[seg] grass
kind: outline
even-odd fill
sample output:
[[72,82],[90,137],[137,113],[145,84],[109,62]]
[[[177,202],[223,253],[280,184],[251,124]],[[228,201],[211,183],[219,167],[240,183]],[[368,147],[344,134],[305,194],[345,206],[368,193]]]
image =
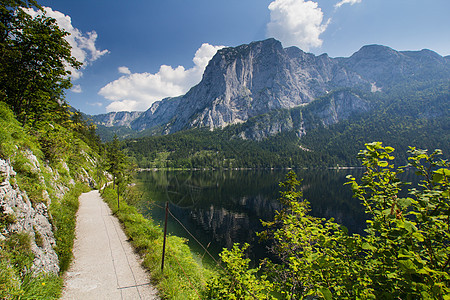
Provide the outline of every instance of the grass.
[[59,299],[62,289],[62,279],[56,275],[50,275],[40,274],[34,277],[30,269],[34,256],[31,250],[31,238],[29,234],[25,233],[13,234],[6,240],[0,242],[0,299]]
[[74,188],[67,192],[60,201],[53,201],[50,207],[50,212],[53,218],[53,226],[57,229],[53,232],[56,240],[56,246],[55,250],[59,258],[60,274],[61,274],[68,270],[73,257],[72,251],[75,237],[76,215],[79,205],[79,199],[80,194],[89,190],[88,186],[78,183],[77,183]]
[[29,149],[38,156],[42,154],[39,148],[36,138],[27,134],[23,127],[21,125],[15,118],[13,113],[8,107],[5,103],[0,101],[0,158],[6,159],[14,157],[18,150],[25,149]]
[[205,268],[196,260],[186,243],[186,240],[175,236],[167,236],[164,272],[161,272],[161,262],[163,238],[163,230],[151,220],[144,218],[134,206],[129,205],[121,197],[120,210],[117,209],[117,195],[116,191],[109,187],[102,190],[102,196],[115,214],[123,224],[126,233],[135,249],[143,258],[143,264],[149,271],[153,280],[159,291],[161,296],[165,299],[200,299],[199,295],[203,289],[208,278],[212,275],[212,271]]

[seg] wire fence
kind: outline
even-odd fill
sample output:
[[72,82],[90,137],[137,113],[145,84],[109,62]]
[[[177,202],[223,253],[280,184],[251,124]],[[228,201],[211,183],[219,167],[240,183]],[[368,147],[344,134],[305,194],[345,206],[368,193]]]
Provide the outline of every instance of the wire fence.
[[[230,288],[229,292],[231,292],[236,285],[239,284],[239,280],[224,267],[208,250],[199,240],[199,239],[195,237],[179,219],[171,212],[169,207],[167,210],[169,216],[173,218],[186,232],[205,252],[215,263],[217,267],[221,269],[231,278],[232,278],[233,282]],[[193,284],[191,280],[181,265],[176,256],[172,256],[176,259],[175,260],[184,274],[188,281],[190,285],[201,299],[200,294]],[[247,291],[254,299],[257,299],[256,295],[244,285],[240,286]],[[167,209],[155,203],[153,203],[153,206],[165,210]]]

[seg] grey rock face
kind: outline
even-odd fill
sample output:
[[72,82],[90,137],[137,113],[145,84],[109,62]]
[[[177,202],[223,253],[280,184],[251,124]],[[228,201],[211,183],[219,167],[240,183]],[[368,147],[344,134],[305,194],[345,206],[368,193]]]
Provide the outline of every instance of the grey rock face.
[[[59,260],[54,248],[56,244],[49,218],[47,206],[42,202],[33,207],[26,193],[20,190],[17,185],[11,183],[16,175],[12,167],[7,161],[0,159],[0,178],[2,178],[0,185],[0,213],[13,216],[15,221],[0,233],[4,238],[12,233],[27,232],[31,237],[31,249],[35,256],[32,267],[34,271],[39,272],[53,273],[56,274],[59,272]],[[38,234],[39,239],[35,238]]]
[[[275,110],[292,108],[309,103],[335,86],[352,86],[369,83],[353,73],[340,66],[326,55],[317,57],[294,47],[283,49],[281,43],[273,39],[263,41],[237,47],[219,50],[207,66],[201,82],[180,99],[175,110],[169,111],[170,116],[165,115],[166,119],[173,119],[169,133],[192,127],[222,128],[231,124],[236,124],[245,122],[250,118]],[[152,113],[153,119],[160,112]]]
[[380,87],[386,87],[393,84],[413,80],[427,80],[439,78],[449,78],[450,74],[450,66],[445,58],[432,51],[426,49],[419,51],[397,51],[385,46],[377,45],[368,45],[361,48],[358,52],[354,53],[351,57],[337,60],[347,69],[352,70],[364,78]]
[[[16,181],[16,174],[10,162],[0,158],[0,216],[9,222],[0,230],[0,239],[7,239],[11,234],[18,233],[25,233],[30,236],[31,246],[31,250],[34,255],[33,264],[31,268],[34,273],[40,273],[40,272],[57,274],[59,271],[59,260],[55,250],[56,242],[53,230],[55,229],[51,222],[51,217],[48,208],[52,200],[59,201],[69,189],[71,184],[75,184],[73,178],[68,182],[62,183],[60,179],[60,175],[56,169],[43,165],[30,150],[22,150],[27,163],[31,170],[36,175],[36,179],[44,188],[42,198],[45,202],[32,203],[28,197],[26,191],[19,187]],[[81,168],[77,174],[77,181],[88,183],[94,181],[85,169]],[[92,169],[97,163],[88,154],[83,151],[81,153]],[[70,174],[70,170],[66,163],[61,164]],[[52,190],[53,199],[51,199],[46,189]],[[50,178],[44,178],[44,171]]]
[[[220,49],[206,67],[202,81],[183,96],[164,99],[156,103],[144,113],[112,113],[102,119],[103,124],[128,126],[137,131],[153,128],[155,134],[166,134],[193,127],[222,128],[232,124],[244,123],[252,118],[278,110],[287,109],[304,106],[329,93],[341,88],[355,88],[363,91],[374,92],[380,91],[393,84],[419,78],[450,78],[450,67],[448,57],[444,58],[429,50],[398,52],[388,47],[377,45],[364,46],[349,58],[331,58],[325,54],[318,56],[305,52],[295,47],[283,48],[280,42],[273,38],[236,47]],[[337,101],[338,105],[327,112],[323,111],[318,116],[324,116],[323,124],[331,124],[333,113],[342,119],[356,111],[365,111],[354,98],[344,99]],[[276,126],[272,122],[262,135],[287,130],[292,127],[287,119]],[[341,97],[350,96],[344,93]]]
[[370,111],[370,103],[360,97],[356,94],[348,91],[342,91],[334,93],[323,99],[317,100],[313,105],[309,105],[289,110],[280,110],[265,114],[249,120],[245,125],[239,134],[239,137],[244,139],[261,140],[280,133],[294,130],[299,138],[307,133],[306,132],[319,126],[330,126],[348,118],[355,114]]
[[[145,112],[141,117],[137,119],[132,123],[130,125],[132,128],[139,131],[154,127],[162,126],[171,123],[176,118],[179,104],[180,104],[181,97],[175,97],[171,98],[167,98],[162,101],[159,101],[153,104],[150,109]],[[166,133],[163,127],[160,131],[164,134]]]
[[101,125],[108,127],[119,126],[126,126],[128,127],[131,123],[132,122],[141,116],[144,112],[140,112],[138,111],[130,112],[122,111],[120,112],[112,112],[107,114],[103,114],[94,116],[90,116],[96,124]]

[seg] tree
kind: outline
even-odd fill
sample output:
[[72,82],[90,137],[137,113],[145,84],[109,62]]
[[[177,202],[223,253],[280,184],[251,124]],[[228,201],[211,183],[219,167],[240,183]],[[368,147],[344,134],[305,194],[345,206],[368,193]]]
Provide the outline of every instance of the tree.
[[108,164],[109,166],[107,170],[109,172],[113,175],[113,189],[117,187],[117,194],[118,208],[120,207],[119,198],[120,200],[120,195],[124,193],[127,186],[131,181],[132,173],[134,166],[129,160],[125,153],[121,149],[121,145],[118,139],[117,135],[115,135],[112,142],[108,143],[106,148]]
[[118,139],[117,135],[115,135],[112,142],[107,145],[107,158],[109,166],[107,170],[109,172],[113,175],[113,189],[118,184],[121,179],[125,175],[124,173],[126,166],[126,158],[125,154],[121,150],[120,143]]
[[8,103],[18,119],[24,124],[38,122],[44,120],[67,120],[69,116],[67,105],[63,99],[64,90],[71,87],[70,72],[66,70],[68,66],[78,69],[81,65],[71,54],[71,48],[65,38],[68,34],[57,26],[56,20],[42,15],[33,18],[25,12],[24,8],[40,8],[35,1],[9,0],[1,0],[0,15],[0,100]]
[[[429,155],[427,151],[410,148],[409,165],[397,168],[392,164],[394,148],[390,147],[383,147],[380,142],[365,144],[366,149],[360,151],[359,156],[366,170],[360,183],[349,175],[349,182],[356,197],[362,201],[368,215],[366,234],[362,236],[357,234],[349,235],[347,229],[331,220],[316,218],[309,215],[309,203],[302,198],[302,193],[296,189],[300,183],[293,171],[288,174],[285,182],[280,184],[283,189],[280,199],[284,208],[275,216],[274,221],[263,223],[268,228],[260,234],[273,242],[272,250],[277,259],[273,260],[267,259],[260,264],[260,274],[273,283],[273,291],[280,295],[280,299],[302,299],[306,297],[333,299],[450,299],[450,162],[438,158],[442,151],[438,150]],[[417,186],[409,188],[408,196],[402,196],[401,189],[409,184],[401,181],[399,176],[407,168],[413,168],[422,179]],[[233,264],[229,267],[243,266],[236,273],[248,272],[246,265],[237,263],[235,255],[233,260],[224,263]],[[208,285],[209,293],[215,295],[218,291],[213,289],[224,287],[213,283]],[[237,279],[228,277],[228,281]],[[234,299],[245,299],[240,296]],[[235,283],[235,287],[243,286]],[[236,295],[244,293],[240,290]]]

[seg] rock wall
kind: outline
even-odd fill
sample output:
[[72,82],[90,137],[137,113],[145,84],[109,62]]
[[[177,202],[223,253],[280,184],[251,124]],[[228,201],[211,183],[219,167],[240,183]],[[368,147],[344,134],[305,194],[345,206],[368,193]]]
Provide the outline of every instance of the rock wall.
[[[3,225],[0,228],[0,240],[6,240],[11,234],[18,233],[27,233],[30,237],[31,245],[31,250],[35,257],[31,268],[34,273],[44,272],[57,274],[60,270],[58,257],[55,251],[56,243],[54,232],[55,228],[52,224],[52,217],[49,212],[48,208],[52,200],[56,201],[62,198],[67,191],[75,184],[74,178],[70,178],[70,170],[66,163],[62,161],[60,162],[61,172],[66,173],[63,177],[58,171],[43,163],[29,150],[22,150],[16,154],[24,158],[27,172],[34,174],[34,179],[43,189],[38,201],[31,201],[26,191],[22,187],[18,185],[16,177],[18,176],[10,161],[0,159],[0,216]],[[77,171],[76,180],[87,184],[94,185],[96,181],[90,176],[88,171],[82,167]],[[80,153],[89,166],[89,168],[93,168],[97,163],[87,153],[82,150]]]
[[56,244],[48,211],[47,205],[43,203],[39,203],[33,206],[28,197],[26,192],[21,190],[15,182],[16,173],[10,163],[0,158],[0,214],[12,221],[0,233],[0,239],[5,239],[9,234],[16,233],[25,232],[29,234],[31,238],[31,249],[35,256],[32,267],[33,271],[40,272],[51,272],[55,274],[59,272],[59,264],[58,257],[54,249]]

